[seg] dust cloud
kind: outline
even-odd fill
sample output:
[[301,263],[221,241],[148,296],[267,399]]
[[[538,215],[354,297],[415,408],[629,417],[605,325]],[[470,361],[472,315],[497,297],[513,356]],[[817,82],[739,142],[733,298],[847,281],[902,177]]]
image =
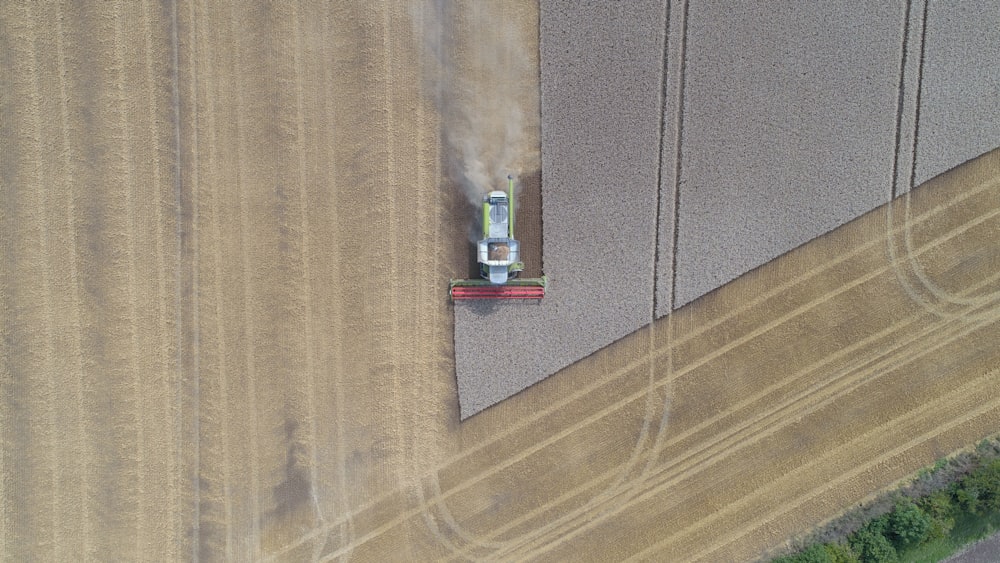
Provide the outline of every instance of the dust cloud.
[[415,4],[412,15],[415,36],[422,45],[424,90],[431,99],[440,116],[445,153],[443,159],[448,178],[463,191],[471,204],[478,206],[486,193],[493,189],[506,189],[506,176],[534,172],[539,169],[539,100],[537,86],[537,37],[527,37],[503,11],[508,5],[498,2],[458,2],[442,0],[426,0]]

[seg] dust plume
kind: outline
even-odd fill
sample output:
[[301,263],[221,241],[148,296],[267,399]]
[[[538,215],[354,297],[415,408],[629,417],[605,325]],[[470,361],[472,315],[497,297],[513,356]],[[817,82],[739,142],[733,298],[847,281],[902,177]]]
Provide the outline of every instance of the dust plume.
[[539,119],[537,30],[518,29],[513,23],[517,18],[505,17],[504,10],[510,10],[510,4],[490,1],[460,2],[441,0],[425,0],[415,4],[413,15],[414,33],[423,46],[424,91],[428,93],[439,113],[445,149],[444,161],[448,177],[462,189],[470,202],[478,207],[486,193],[493,189],[506,189],[506,175],[516,176],[539,170]]

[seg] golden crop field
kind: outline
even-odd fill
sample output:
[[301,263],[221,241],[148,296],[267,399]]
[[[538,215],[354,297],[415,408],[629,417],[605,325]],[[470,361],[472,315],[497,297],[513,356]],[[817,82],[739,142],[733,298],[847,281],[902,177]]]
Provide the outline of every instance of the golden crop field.
[[[143,1],[95,3],[5,3],[1,9],[0,229],[0,379],[0,557],[10,560],[267,560],[271,561],[594,560],[730,561],[752,559],[942,456],[996,431],[1000,418],[1000,151],[989,153],[725,286],[473,418],[459,424],[447,279],[467,273],[466,198],[446,180],[440,119],[427,91],[411,20],[429,16],[397,2],[235,4]],[[508,5],[503,14],[537,42],[538,7]],[[514,95],[535,100],[538,84],[519,84]]]

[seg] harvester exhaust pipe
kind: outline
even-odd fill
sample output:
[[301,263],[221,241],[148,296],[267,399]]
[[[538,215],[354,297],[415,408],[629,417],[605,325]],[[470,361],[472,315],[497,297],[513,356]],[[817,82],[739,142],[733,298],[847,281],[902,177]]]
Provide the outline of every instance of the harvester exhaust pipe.
[[507,175],[508,183],[508,205],[509,209],[508,228],[508,234],[509,238],[514,239],[515,204],[514,189],[514,181],[512,175]]

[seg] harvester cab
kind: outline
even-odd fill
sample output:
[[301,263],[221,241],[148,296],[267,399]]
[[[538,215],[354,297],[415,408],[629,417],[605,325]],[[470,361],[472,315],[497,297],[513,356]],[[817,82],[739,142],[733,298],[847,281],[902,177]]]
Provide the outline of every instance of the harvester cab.
[[482,239],[477,242],[477,259],[481,279],[452,279],[450,283],[450,293],[453,300],[462,299],[539,299],[544,297],[547,282],[547,278],[518,279],[518,275],[525,269],[520,259],[520,243],[514,237],[514,179],[508,175],[508,192],[497,190],[488,193],[484,198],[482,206]]

